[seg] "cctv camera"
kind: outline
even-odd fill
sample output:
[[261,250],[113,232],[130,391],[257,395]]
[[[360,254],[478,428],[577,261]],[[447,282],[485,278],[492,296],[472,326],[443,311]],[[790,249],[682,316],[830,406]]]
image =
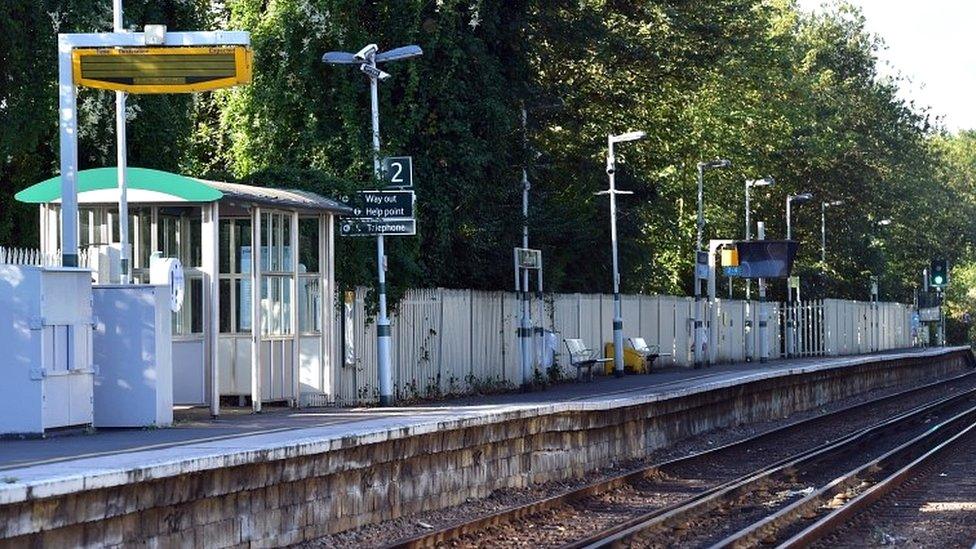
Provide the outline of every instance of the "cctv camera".
[[369,44],[359,51],[354,56],[357,60],[364,61],[368,60],[370,56],[374,55],[377,52],[378,48],[376,44]]
[[615,159],[612,157],[608,157],[607,160],[606,168],[606,172],[609,176],[610,175],[614,174],[615,170]]
[[360,67],[361,71],[366,74],[373,78],[384,80],[388,79],[391,75],[379,69],[374,66],[369,64],[363,63]]

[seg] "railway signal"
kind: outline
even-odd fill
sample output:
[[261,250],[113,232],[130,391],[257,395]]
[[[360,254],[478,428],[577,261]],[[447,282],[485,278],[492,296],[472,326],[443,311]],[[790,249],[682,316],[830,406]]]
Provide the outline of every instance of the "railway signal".
[[932,259],[929,272],[929,285],[940,289],[947,287],[949,279],[948,266],[948,261],[944,259]]

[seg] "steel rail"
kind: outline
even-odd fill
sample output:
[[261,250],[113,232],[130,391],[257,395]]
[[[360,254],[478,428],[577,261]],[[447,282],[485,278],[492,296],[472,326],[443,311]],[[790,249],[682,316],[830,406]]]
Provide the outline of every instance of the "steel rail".
[[649,512],[598,532],[586,538],[563,545],[563,549],[574,548],[593,548],[619,545],[646,531],[680,524],[689,518],[698,516],[737,497],[751,492],[771,482],[779,475],[787,476],[801,469],[804,465],[820,462],[845,453],[891,431],[896,431],[914,420],[920,420],[930,413],[976,396],[976,388],[957,395],[944,398],[911,409],[877,424],[856,431],[838,439],[808,450],[725,483],[676,504]]
[[[937,381],[850,406],[826,414],[808,418],[714,448],[670,460],[606,479],[544,499],[506,509],[487,515],[455,523],[449,526],[396,541],[385,546],[387,548],[407,548],[428,547],[500,524],[511,522],[532,514],[622,487],[647,477],[663,469],[689,463],[740,447],[778,438],[789,432],[805,429],[822,422],[827,422],[847,414],[869,409],[912,396],[932,389],[963,381],[976,373],[970,372],[947,379]],[[750,473],[748,477],[786,463],[813,450],[809,450]],[[690,499],[702,498],[746,477],[742,477],[702,492]],[[651,513],[655,515],[663,514],[688,502],[688,500],[666,507]],[[566,547],[585,546],[598,540],[598,536],[570,544]],[[828,444],[845,440],[873,426],[868,426],[832,441]],[[625,529],[632,521],[612,527],[614,531]],[[932,404],[931,402],[909,409],[904,414]],[[967,393],[941,399],[937,403],[958,398]],[[649,518],[645,514],[642,519]]]
[[934,460],[950,451],[972,434],[976,426],[976,422],[973,422],[947,440],[941,442],[911,462],[859,494],[845,505],[832,512],[789,539],[779,547],[785,548],[804,547],[828,534],[896,489],[915,476]]

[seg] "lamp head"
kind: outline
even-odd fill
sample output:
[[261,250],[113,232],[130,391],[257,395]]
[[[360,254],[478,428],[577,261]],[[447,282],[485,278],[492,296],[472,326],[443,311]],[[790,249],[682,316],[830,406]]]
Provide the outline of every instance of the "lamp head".
[[643,131],[634,131],[616,135],[610,135],[608,140],[612,143],[618,143],[638,140],[644,138],[647,134]]
[[756,187],[773,186],[775,183],[775,179],[771,177],[761,179],[753,180],[747,180],[747,185],[750,187]]
[[823,202],[826,207],[832,207],[841,205],[845,204],[843,200],[836,200],[832,201]]
[[724,168],[729,168],[732,164],[730,160],[726,159],[717,159],[707,162],[703,162],[698,164],[699,168],[706,170]]
[[790,202],[800,204],[807,202],[813,199],[812,193],[806,192],[807,193],[802,193],[795,195],[789,197]]
[[335,51],[325,53],[322,57],[322,62],[329,64],[355,64],[362,63],[355,56],[354,54],[347,52]]
[[420,56],[423,54],[422,49],[416,45],[407,45],[383,52],[375,55],[375,60],[377,63],[407,59]]

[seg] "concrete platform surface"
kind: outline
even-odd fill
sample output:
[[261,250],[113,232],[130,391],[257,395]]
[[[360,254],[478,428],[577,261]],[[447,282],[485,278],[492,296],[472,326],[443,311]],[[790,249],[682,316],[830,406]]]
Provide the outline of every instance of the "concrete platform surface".
[[900,358],[938,356],[967,348],[916,349],[860,356],[783,360],[759,363],[721,365],[702,370],[672,370],[619,378],[597,378],[594,382],[561,384],[539,392],[470,397],[422,405],[389,409],[359,408],[270,409],[258,416],[235,409],[213,421],[202,409],[182,414],[177,426],[169,429],[117,430],[33,440],[0,440],[0,505],[39,498],[231,466],[301,456],[443,430],[566,411],[597,410],[641,404],[774,377]]

